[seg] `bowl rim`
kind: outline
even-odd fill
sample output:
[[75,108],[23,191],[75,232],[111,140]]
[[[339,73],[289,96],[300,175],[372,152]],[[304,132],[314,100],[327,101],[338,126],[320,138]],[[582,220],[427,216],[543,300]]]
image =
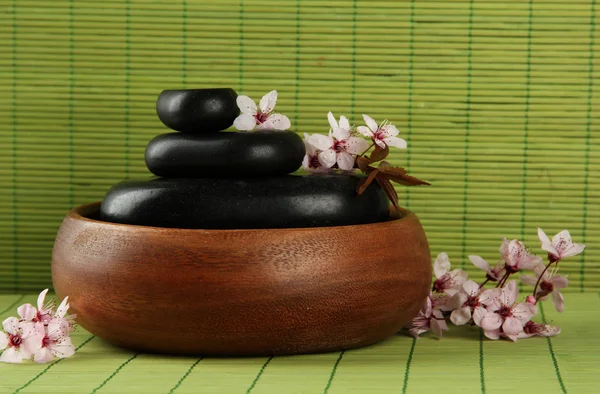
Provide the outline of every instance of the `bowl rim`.
[[[383,231],[392,225],[397,226],[411,220],[418,220],[415,214],[411,211],[401,208],[397,210],[391,206],[390,213],[390,221],[351,225],[291,228],[242,229],[197,229],[165,227],[116,223],[95,219],[85,216],[100,210],[101,201],[98,201],[77,206],[68,212],[67,218],[80,222],[84,222],[96,225],[100,225],[120,228],[125,229],[138,229],[141,231],[166,232],[207,233],[217,234],[230,233],[252,233],[257,231],[278,233],[285,232],[319,232],[342,231],[348,229],[355,229],[359,228],[365,231]],[[394,218],[393,216],[398,212],[400,217]]]

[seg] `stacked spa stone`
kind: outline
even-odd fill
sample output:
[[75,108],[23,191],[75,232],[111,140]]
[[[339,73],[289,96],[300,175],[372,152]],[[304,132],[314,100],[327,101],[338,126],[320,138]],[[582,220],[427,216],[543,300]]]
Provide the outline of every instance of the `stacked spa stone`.
[[243,229],[330,226],[368,223],[387,220],[389,204],[385,195],[377,185],[369,186],[361,196],[357,196],[356,189],[359,177],[352,175],[292,175],[301,165],[305,152],[304,142],[295,132],[287,131],[222,132],[232,125],[240,110],[236,103],[237,93],[231,89],[202,89],[198,90],[168,90],[161,93],[157,102],[157,113],[161,121],[176,132],[158,135],[147,145],[145,156],[147,168],[158,177],[148,180],[126,180],[112,187],[103,200],[101,208],[101,219],[111,222],[163,227],[209,229]]

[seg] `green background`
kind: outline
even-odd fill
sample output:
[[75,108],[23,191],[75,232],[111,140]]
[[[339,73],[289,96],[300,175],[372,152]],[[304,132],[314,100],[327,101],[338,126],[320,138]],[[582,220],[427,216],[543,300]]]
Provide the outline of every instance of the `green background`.
[[551,233],[568,228],[576,240],[588,244],[585,254],[562,264],[570,280],[570,291],[600,290],[600,241],[598,171],[600,164],[598,125],[599,94],[595,84],[600,41],[595,2],[588,0],[420,1],[217,0],[157,1],[146,0],[62,1],[0,0],[0,209],[0,292],[36,292],[50,284],[50,257],[54,237],[64,214],[73,206],[101,199],[109,186],[124,178],[149,176],[142,160],[145,145],[153,136],[167,131],[154,114],[154,101],[163,88],[231,87],[258,100],[267,90],[278,89],[280,98],[276,109],[290,117],[294,130],[311,133],[327,131],[326,113],[345,114],[358,124],[364,112],[379,120],[390,119],[398,126],[410,149],[393,153],[393,162],[434,185],[428,188],[399,189],[402,204],[420,215],[434,254],[446,251],[455,265],[468,265],[467,254],[478,254],[495,262],[501,237],[522,238],[537,252],[536,225]]

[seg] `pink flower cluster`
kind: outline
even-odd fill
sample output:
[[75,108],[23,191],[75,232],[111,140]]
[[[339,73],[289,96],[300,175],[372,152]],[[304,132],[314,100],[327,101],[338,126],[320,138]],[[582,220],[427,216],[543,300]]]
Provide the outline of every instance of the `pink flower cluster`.
[[46,363],[52,361],[55,357],[64,358],[72,356],[75,351],[69,335],[75,328],[75,315],[66,316],[69,306],[67,296],[55,311],[55,302],[44,303],[48,288],[40,293],[37,302],[37,308],[30,304],[21,305],[17,310],[19,317],[9,317],[2,322],[4,332],[0,331],[0,362],[19,363],[24,359],[32,359],[38,363]]
[[[352,171],[355,167],[356,157],[365,153],[372,147],[376,145],[381,149],[391,146],[403,149],[407,147],[406,141],[398,137],[399,131],[394,125],[385,121],[378,125],[369,115],[362,115],[367,126],[352,127],[345,116],[341,116],[338,122],[330,111],[328,116],[330,126],[329,135],[315,134],[311,135],[305,134],[306,155],[303,162],[302,168],[307,171],[314,172],[329,172],[335,169],[346,171]],[[360,137],[367,137],[368,140]]]
[[[486,279],[480,284],[468,279],[468,273],[459,269],[452,270],[447,253],[441,253],[436,259],[434,265],[435,279],[430,293],[418,314],[407,327],[410,334],[416,337],[430,329],[440,338],[443,330],[448,330],[446,316],[457,326],[468,324],[480,326],[487,338],[494,339],[506,338],[514,341],[535,336],[553,336],[560,333],[560,327],[555,327],[545,324],[536,323],[531,320],[538,312],[537,303],[551,297],[555,308],[561,313],[564,309],[564,298],[560,290],[567,287],[568,281],[565,276],[556,275],[559,263],[562,259],[579,254],[584,250],[585,245],[573,243],[569,232],[565,230],[559,233],[550,240],[542,230],[538,229],[542,249],[548,252],[548,261],[546,265],[541,258],[532,254],[521,241],[504,239],[500,247],[501,260],[492,268],[481,256],[469,256],[472,263],[486,273]],[[535,275],[527,275],[521,276],[522,283],[534,287],[533,293],[520,302],[517,281],[508,279],[513,275],[524,270],[532,270]],[[484,288],[487,283],[496,284],[493,288]]]

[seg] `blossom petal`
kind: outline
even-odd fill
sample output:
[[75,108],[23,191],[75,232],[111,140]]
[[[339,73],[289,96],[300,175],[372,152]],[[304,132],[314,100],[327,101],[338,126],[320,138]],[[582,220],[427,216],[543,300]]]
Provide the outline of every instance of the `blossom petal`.
[[38,310],[42,310],[44,308],[44,304],[45,298],[49,290],[50,289],[44,289],[39,295],[37,301],[37,308]]
[[557,275],[558,276],[554,276],[549,280],[552,284],[555,289],[559,289],[568,287],[568,280],[567,278],[563,276]]
[[469,295],[472,296],[476,295],[479,291],[479,285],[475,282],[472,280],[467,280],[462,283],[462,287],[465,292]]
[[364,126],[358,126],[356,130],[361,134],[367,137],[371,138],[375,135],[373,133],[368,127]]
[[494,329],[496,330],[484,330],[484,335],[488,338],[494,340],[498,340],[500,337],[500,330],[498,329]]
[[353,137],[349,137],[346,141],[346,151],[351,154],[361,154],[369,148],[369,143],[367,140],[360,138]]
[[512,280],[508,282],[508,283],[502,290],[501,301],[504,305],[508,305],[509,306],[514,304],[518,296],[518,290],[517,285],[515,280]]
[[61,358],[65,358],[70,357],[75,353],[75,349],[72,343],[71,338],[67,337],[63,341],[51,347],[53,352],[56,357]]
[[516,305],[512,308],[512,312],[513,316],[517,319],[524,325],[537,313],[537,306],[529,303],[520,303]]
[[0,351],[4,350],[8,345],[8,337],[4,332],[0,332]]
[[537,278],[533,276],[529,275],[524,275],[520,277],[522,283],[526,285],[533,286],[537,283]]
[[450,274],[455,285],[460,286],[468,279],[468,273],[465,271],[461,269],[455,269]]
[[65,297],[57,309],[55,316],[59,318],[64,318],[70,306],[69,307],[68,301],[68,297],[69,296]]
[[327,168],[331,168],[336,162],[337,156],[334,150],[330,149],[323,150],[325,151],[320,152],[318,156],[319,162],[323,167]]
[[8,317],[10,318],[5,319],[2,324],[4,331],[9,334],[17,334],[18,330],[19,322],[17,318],[13,317]]
[[342,170],[346,171],[350,171],[354,168],[355,160],[353,156],[350,153],[346,152],[338,152],[337,155],[337,161],[338,167]]
[[277,91],[276,90],[272,90],[261,98],[259,105],[260,108],[262,113],[270,114],[273,111],[277,101],[278,95]]
[[323,151],[327,150],[331,148],[333,144],[333,140],[329,137],[321,134],[314,134],[310,136],[309,143],[316,148]]
[[301,168],[305,171],[311,171],[310,164],[310,158],[308,154],[306,155],[305,155],[303,159]]
[[47,363],[53,360],[54,359],[54,355],[52,351],[50,349],[46,348],[41,348],[41,349],[37,351],[34,355],[34,362],[42,364]]
[[382,134],[386,137],[394,137],[398,135],[399,133],[399,131],[396,126],[392,125],[393,124],[388,124],[384,129]]
[[339,126],[332,112],[328,112],[328,116],[327,114],[329,124],[332,131],[340,127]]
[[583,244],[571,244],[563,253],[561,257],[563,258],[570,257],[580,254],[585,249],[585,245]]
[[502,293],[502,289],[498,288],[494,288],[492,289],[488,289],[483,292],[479,297],[479,302],[487,306],[491,306],[493,307],[495,303],[494,301],[498,300]]
[[407,147],[407,143],[404,139],[397,137],[391,136],[393,137],[385,137],[383,141],[389,146],[395,147],[401,149],[406,149]]
[[541,242],[541,249],[547,251],[552,254],[557,255],[557,251],[556,250],[553,246],[553,244],[548,237],[544,231],[540,228],[538,228],[538,236]]
[[514,342],[516,342],[519,337],[520,332],[519,334],[511,335],[509,335],[505,333],[504,336],[509,339],[513,341]]
[[348,118],[347,118],[344,116],[340,116],[339,127],[340,128],[348,130],[350,129],[350,124]]
[[245,114],[240,114],[234,121],[233,125],[237,130],[244,131],[250,131],[254,129],[256,125],[256,120],[253,115]]
[[485,308],[481,307],[476,307],[473,312],[472,315],[473,321],[477,326],[481,326],[481,321],[487,314],[488,313]]
[[481,257],[479,256],[473,255],[469,255],[471,256],[468,256],[470,260],[475,266],[484,271],[488,273],[492,270],[488,262]]
[[29,304],[22,304],[17,310],[18,315],[24,320],[28,322],[33,320],[37,315],[37,310],[33,305]]
[[480,324],[480,326],[485,330],[495,330],[501,327],[503,323],[502,319],[498,314],[494,313],[489,313],[489,312],[481,319]]
[[563,312],[564,310],[564,298],[561,292],[555,289],[552,293],[552,300],[553,304],[558,312]]
[[471,318],[471,311],[470,307],[462,307],[454,310],[451,314],[450,318],[451,322],[458,326],[468,323]]
[[451,300],[449,304],[450,304],[451,309],[456,309],[461,308],[466,301],[467,301],[468,297],[467,293],[466,293],[462,291],[454,295]]
[[561,328],[557,326],[555,326],[545,325],[541,332],[539,334],[540,336],[545,337],[551,337],[560,334],[561,330]]
[[279,130],[281,131],[289,129],[291,125],[291,123],[288,117],[284,115],[280,114],[274,114],[269,116],[265,122],[256,126],[256,130]]
[[377,123],[374,119],[367,115],[363,114],[363,118],[367,126],[374,132],[376,132],[377,131],[379,127]]
[[437,257],[434,263],[434,267],[433,268],[435,276],[439,279],[449,271],[451,266],[447,253],[443,252],[442,251]]
[[16,349],[12,347],[7,348],[9,349],[4,350],[4,351],[0,356],[0,362],[13,363],[21,363],[23,358],[23,356],[21,352]]
[[255,103],[251,98],[247,96],[242,95],[237,97],[236,102],[239,108],[243,115],[244,114],[249,115],[253,117],[257,114],[257,107]]
[[502,329],[505,334],[510,335],[516,335],[520,332],[523,331],[523,325],[517,318],[513,317],[507,317],[502,325]]
[[306,154],[311,156],[315,155],[316,151],[317,151],[316,147],[311,144],[310,141],[310,135],[309,135],[306,133],[304,133],[304,141]]
[[344,141],[349,139],[351,134],[349,130],[339,127],[336,128],[332,130],[332,137],[339,141]]

